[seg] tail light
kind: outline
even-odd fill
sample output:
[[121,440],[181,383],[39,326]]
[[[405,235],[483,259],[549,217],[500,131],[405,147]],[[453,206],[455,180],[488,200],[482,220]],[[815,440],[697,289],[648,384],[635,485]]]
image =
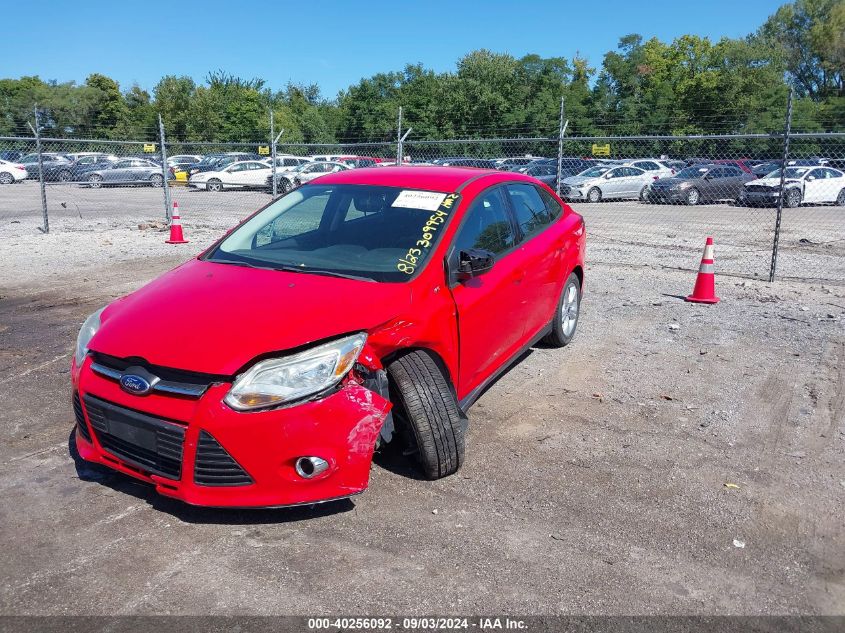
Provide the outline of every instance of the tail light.
[[23,170],[27,169],[26,168],[23,164],[16,164],[18,165],[13,165],[17,168]]
[[674,176],[676,173],[676,171],[673,167],[671,170],[671,174]]
[[658,180],[659,178],[659,177],[655,175],[655,176],[652,177],[654,181]]

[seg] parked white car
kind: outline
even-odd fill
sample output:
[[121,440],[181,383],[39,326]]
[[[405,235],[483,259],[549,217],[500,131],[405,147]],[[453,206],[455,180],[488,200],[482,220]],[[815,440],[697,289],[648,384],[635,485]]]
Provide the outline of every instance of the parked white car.
[[561,197],[570,200],[583,200],[591,202],[598,202],[604,199],[642,199],[649,185],[656,180],[657,176],[636,167],[630,166],[599,165],[590,168],[577,175],[564,179],[561,186]]
[[11,162],[0,160],[0,184],[5,185],[14,183],[27,178],[27,172],[23,165]]
[[[276,163],[277,171],[293,169],[301,165],[312,162],[309,158],[300,156],[286,155],[276,155]],[[262,162],[271,167],[273,159],[271,158],[265,158]]]
[[[783,206],[794,208],[806,203],[834,203],[840,206],[845,206],[845,173],[829,167],[794,166],[785,168],[784,177],[784,195]],[[739,194],[738,203],[752,206],[776,204],[780,196],[781,169],[777,169],[764,177],[745,184]]]
[[271,167],[264,162],[255,160],[256,161],[241,161],[232,163],[218,171],[207,171],[194,174],[189,178],[188,185],[197,188],[203,188],[209,191],[217,192],[232,188],[263,188],[268,178],[272,173]]
[[631,166],[636,167],[645,171],[658,178],[669,178],[675,175],[675,170],[668,165],[657,159],[635,159],[627,162],[624,164]]

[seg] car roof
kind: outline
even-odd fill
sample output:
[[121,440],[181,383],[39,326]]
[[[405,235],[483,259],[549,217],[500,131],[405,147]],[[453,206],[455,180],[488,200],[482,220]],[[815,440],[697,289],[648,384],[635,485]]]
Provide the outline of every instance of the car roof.
[[447,193],[452,192],[477,179],[484,179],[486,184],[494,184],[498,182],[516,181],[535,182],[532,178],[517,173],[488,169],[465,167],[447,167],[431,165],[429,166],[397,166],[353,169],[334,173],[319,177],[318,184],[354,184],[397,187],[435,191]]

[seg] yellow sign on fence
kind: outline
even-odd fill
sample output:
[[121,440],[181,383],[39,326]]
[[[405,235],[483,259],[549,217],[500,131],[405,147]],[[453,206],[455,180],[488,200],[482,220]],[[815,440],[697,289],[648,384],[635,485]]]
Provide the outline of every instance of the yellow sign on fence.
[[593,144],[592,147],[592,155],[597,156],[610,156],[610,144],[601,145]]
[[156,145],[154,144],[144,144],[143,149],[144,153],[154,153],[156,150]]
[[261,155],[265,155],[265,156],[270,154],[270,150],[269,146],[258,146],[258,154]]

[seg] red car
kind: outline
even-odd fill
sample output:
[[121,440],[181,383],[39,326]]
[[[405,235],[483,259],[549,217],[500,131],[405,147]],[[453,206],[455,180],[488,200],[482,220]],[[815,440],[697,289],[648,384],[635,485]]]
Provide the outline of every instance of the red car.
[[544,338],[548,345],[565,346],[576,333],[584,271],[585,231],[583,219],[537,180],[511,172],[421,166],[349,170],[327,175],[279,198],[251,216],[203,253],[88,317],[81,329],[72,366],[73,403],[77,421],[76,444],[81,457],[153,484],[159,493],[197,505],[250,507],[307,504],[351,496],[367,488],[374,449],[384,442],[404,441],[429,479],[454,474],[463,460],[467,408],[528,348]]

